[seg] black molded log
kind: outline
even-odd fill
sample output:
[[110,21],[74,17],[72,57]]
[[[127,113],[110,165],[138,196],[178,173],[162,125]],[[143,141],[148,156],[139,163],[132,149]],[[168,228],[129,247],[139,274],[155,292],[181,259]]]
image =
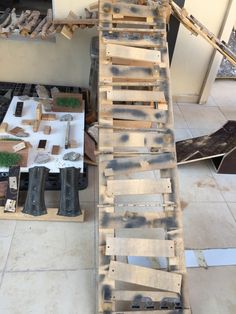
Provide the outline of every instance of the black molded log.
[[80,207],[79,200],[79,191],[78,193],[79,187],[79,180],[80,168],[70,167],[66,168],[60,169],[61,183],[61,188],[60,203],[59,208],[58,215],[70,217],[73,217],[78,216],[82,214]]
[[27,196],[26,201],[24,207],[22,211],[23,213],[35,216],[38,216],[47,214],[47,211],[45,203],[44,195],[46,179],[47,175],[48,175],[49,169],[45,167],[35,167],[30,169],[29,170],[29,183]]

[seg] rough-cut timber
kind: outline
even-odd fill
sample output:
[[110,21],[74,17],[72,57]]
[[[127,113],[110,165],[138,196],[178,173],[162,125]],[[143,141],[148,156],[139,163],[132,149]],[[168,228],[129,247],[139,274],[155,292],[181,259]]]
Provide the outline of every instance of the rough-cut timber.
[[170,12],[169,0],[153,1],[129,1],[99,0],[99,40],[100,44],[99,65],[99,185],[98,228],[97,277],[98,281],[97,314],[153,313],[191,313],[188,301],[182,227],[182,214],[179,201],[175,146],[173,132],[173,111],[170,90],[168,50],[166,39],[166,25]]

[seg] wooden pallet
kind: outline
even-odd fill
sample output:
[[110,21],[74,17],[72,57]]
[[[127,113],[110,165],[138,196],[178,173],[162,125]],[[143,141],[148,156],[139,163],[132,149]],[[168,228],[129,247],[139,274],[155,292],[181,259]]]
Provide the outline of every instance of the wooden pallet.
[[[166,39],[166,23],[169,17],[170,9],[167,0],[150,7],[145,1],[127,1],[100,0],[99,5],[100,52],[99,59],[100,66],[99,73],[99,198],[98,215],[99,221],[97,265],[98,273],[98,288],[97,313],[186,313],[191,313],[188,301],[182,227],[182,215],[178,193],[178,185],[176,159],[173,131],[173,111],[170,90],[168,50]],[[158,179],[143,179],[142,174],[148,171],[154,171]],[[145,258],[146,266],[132,262],[135,256]],[[150,195],[155,195],[157,201],[150,201]]]

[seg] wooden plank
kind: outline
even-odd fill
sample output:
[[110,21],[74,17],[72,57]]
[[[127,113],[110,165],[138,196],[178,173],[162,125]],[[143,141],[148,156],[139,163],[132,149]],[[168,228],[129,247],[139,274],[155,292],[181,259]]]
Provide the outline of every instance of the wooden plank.
[[112,299],[116,301],[130,301],[134,300],[139,296],[143,298],[147,298],[152,300],[154,302],[159,302],[166,298],[173,298],[178,299],[179,297],[180,296],[176,293],[170,292],[165,292],[157,291],[159,292],[149,291],[134,291],[120,290],[116,290],[112,292]]
[[156,34],[149,34],[149,36],[146,36],[146,34],[134,33],[136,32],[130,33],[117,32],[113,31],[115,32],[104,32],[103,41],[104,44],[117,44],[126,46],[139,47],[147,47],[158,48],[165,47],[166,43],[164,39]]
[[114,119],[124,120],[141,121],[145,120],[145,122],[148,121],[160,123],[166,123],[167,121],[167,117],[168,113],[164,110],[160,110],[151,108],[149,106],[133,105],[113,105],[112,108],[104,106],[104,111],[100,113],[103,114],[103,112],[107,112],[107,110],[112,110],[112,114]]
[[125,256],[136,256],[159,257],[175,257],[175,246],[174,241],[166,240],[158,240],[146,239],[138,238],[140,239],[126,238],[120,238],[116,237],[114,238],[108,237],[106,240],[106,255]]
[[158,132],[132,132],[125,131],[127,132],[121,132],[111,133],[105,132],[107,135],[101,139],[101,143],[100,146],[103,147],[125,147],[129,148],[134,147],[163,147],[164,145],[169,146],[173,145],[174,141],[174,137],[172,133],[168,131]]
[[104,72],[100,75],[102,75],[101,79],[102,81],[104,76],[104,78],[112,76],[114,80],[114,78],[133,79],[145,81],[146,80],[156,80],[159,75],[158,74],[158,69],[159,68],[155,69],[152,67],[144,67],[120,65],[111,65],[107,64],[109,65],[104,65]]
[[107,183],[107,192],[108,196],[127,195],[149,194],[171,193],[172,189],[171,188],[171,183],[170,179],[161,179],[157,180],[139,179],[132,179],[130,180],[108,180]]
[[106,13],[110,13],[121,16],[134,17],[145,17],[143,18],[151,17],[156,18],[161,15],[159,14],[165,12],[162,7],[157,5],[150,6],[138,5],[131,3],[125,4],[127,3],[121,2],[123,3],[117,3],[111,4],[111,3],[107,1],[108,2],[104,2],[102,7],[102,11]]
[[140,121],[122,120],[113,120],[113,124],[114,128],[127,129],[151,129],[152,127],[152,122],[150,121]]
[[182,310],[153,310],[147,311],[149,310],[141,311],[132,311],[112,312],[112,314],[133,314],[131,313],[140,314],[149,314],[147,313],[154,314],[192,314],[192,311],[188,309],[184,309]]
[[164,290],[177,293],[180,293],[181,289],[182,275],[176,273],[172,273],[148,268],[129,264],[122,263],[114,261],[111,261],[109,271],[108,277],[113,280],[125,282],[157,289]]
[[127,158],[120,158],[111,160],[106,163],[105,171],[104,172],[105,176],[109,176],[125,174],[131,174],[129,173],[148,171],[154,170],[171,168],[175,167],[175,157],[174,153],[165,153],[152,156],[143,156]]
[[143,48],[136,48],[113,44],[107,44],[106,47],[106,56],[112,58],[130,59],[132,60],[148,62],[150,63],[157,64],[161,63],[161,55],[160,51],[156,50],[151,50]]
[[115,229],[136,228],[167,228],[172,229],[177,228],[177,224],[174,213],[173,211],[167,212],[168,211],[162,212],[132,212],[126,211],[124,214],[118,213],[100,212],[99,223],[102,229],[103,228]]
[[116,90],[108,91],[107,94],[107,98],[112,101],[131,101],[150,102],[155,102],[166,103],[164,92],[156,91],[133,90],[128,90],[120,89],[121,90]]
[[82,215],[81,215],[77,217],[66,217],[57,215],[58,209],[56,208],[49,208],[47,209],[48,213],[46,215],[38,216],[33,216],[26,214],[22,213],[22,208],[17,208],[16,212],[12,213],[4,212],[4,207],[0,207],[0,219],[3,220],[7,220],[28,221],[44,221],[65,222],[84,222],[85,212],[86,211],[82,210]]

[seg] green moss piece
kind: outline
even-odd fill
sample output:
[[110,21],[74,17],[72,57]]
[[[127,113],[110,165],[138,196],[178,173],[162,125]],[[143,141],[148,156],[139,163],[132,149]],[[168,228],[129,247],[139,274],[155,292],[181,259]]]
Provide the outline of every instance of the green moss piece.
[[14,166],[19,164],[22,159],[22,156],[16,153],[2,152],[0,152],[0,167],[9,167]]
[[57,106],[61,107],[76,108],[80,107],[81,105],[81,101],[79,99],[71,97],[70,98],[66,98],[60,97],[61,98],[57,98],[56,102]]

